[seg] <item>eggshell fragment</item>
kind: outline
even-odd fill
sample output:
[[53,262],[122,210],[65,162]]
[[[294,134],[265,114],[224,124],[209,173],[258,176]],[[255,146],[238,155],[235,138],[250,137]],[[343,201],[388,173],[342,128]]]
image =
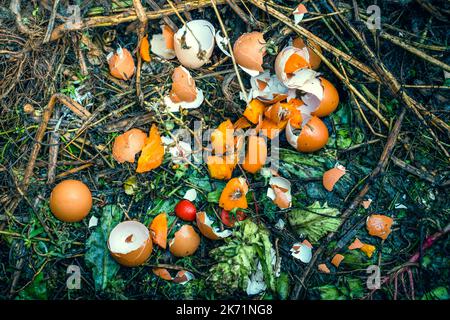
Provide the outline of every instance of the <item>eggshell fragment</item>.
[[[312,69],[315,70],[319,69],[319,68],[321,64],[321,59],[311,48],[307,47],[303,39],[299,37],[295,39],[294,38],[293,45],[295,47],[301,49],[307,48],[309,56],[309,62],[311,66]],[[312,42],[312,46],[322,54],[322,50],[320,46]]]
[[55,186],[51,193],[49,203],[51,212],[60,220],[66,222],[78,222],[88,215],[92,207],[92,195],[88,187],[83,182],[76,180],[64,180]]
[[292,256],[297,259],[304,263],[308,263],[311,261],[312,257],[312,247],[306,243],[295,243],[290,250]]
[[309,153],[317,151],[324,147],[327,144],[329,136],[328,130],[324,123],[317,117],[313,116],[301,129],[300,135],[296,135],[292,126],[288,123],[286,127],[286,137],[288,141],[293,147],[302,152]]
[[332,258],[331,262],[337,269],[342,261],[343,261],[345,257],[344,256],[340,254],[337,254]]
[[269,187],[267,191],[267,196],[281,209],[286,209],[292,206],[291,184],[290,181],[282,177],[271,177],[269,181]]
[[368,217],[366,222],[366,226],[368,231],[370,235],[379,237],[380,238],[384,240],[388,237],[391,232],[391,227],[393,223],[393,219],[390,217],[383,215],[379,215],[375,214]]
[[150,226],[150,232],[152,240],[153,243],[159,246],[164,249],[166,248],[167,244],[168,223],[166,214],[165,213],[161,213],[154,218]]
[[323,185],[325,189],[331,192],[333,190],[334,186],[339,180],[340,178],[346,174],[346,169],[345,167],[341,165],[337,165],[337,166],[327,171],[323,174]]
[[183,285],[196,278],[195,277],[191,272],[185,270],[181,270],[179,271],[178,271],[174,279],[173,278],[173,282]]
[[284,84],[287,88],[302,90],[302,86],[308,81],[317,77],[317,72],[310,69],[308,50],[306,48],[302,49],[296,48],[292,46],[288,46],[279,53],[275,61],[275,72],[280,82]]
[[177,31],[174,36],[174,46],[176,55],[181,64],[186,67],[194,69],[198,69],[208,62],[213,52],[215,40],[215,30],[212,24],[205,20],[193,20],[190,21]]
[[246,72],[252,76],[255,76],[264,71],[262,66],[263,62],[263,58],[266,52],[266,43],[263,36],[262,32],[253,32],[249,33],[245,33],[238,38],[234,44],[233,49],[233,53],[236,61],[239,66]]
[[213,240],[217,240],[225,238],[231,235],[233,233],[229,230],[219,231],[218,227],[213,227],[212,225],[213,221],[209,219],[208,215],[204,212],[198,212],[196,218],[197,225],[201,233],[207,238]]
[[304,4],[299,4],[296,9],[295,9],[293,13],[294,15],[294,21],[297,26],[303,19],[304,17],[304,14],[308,12],[308,11]]
[[135,66],[133,58],[130,52],[125,48],[119,47],[116,52],[108,55],[107,59],[109,67],[110,72],[113,77],[124,80],[129,80],[133,75],[135,71]]
[[370,206],[373,200],[369,198],[369,199],[362,201],[362,206],[365,208],[363,209],[368,209]]
[[174,33],[172,29],[167,25],[161,26],[162,33],[153,35],[151,41],[150,40],[151,51],[158,56],[168,60],[175,58],[174,43]]
[[164,102],[169,109],[170,112],[178,112],[181,107],[185,109],[194,109],[199,107],[203,102],[204,98],[202,90],[197,89],[194,80],[187,69],[182,66],[178,66],[180,67],[175,68],[172,77],[172,88],[169,96],[164,97]]
[[200,237],[195,231],[193,227],[189,225],[184,225],[174,234],[174,238],[170,241],[169,245],[169,249],[172,254],[177,257],[182,257],[189,256],[195,253],[200,243]]
[[319,264],[318,266],[318,270],[323,273],[327,273],[327,274],[331,273],[330,269],[325,265],[327,264]]
[[146,226],[139,222],[135,221],[126,221],[118,224],[111,232],[108,239],[108,247],[112,257],[120,264],[128,267],[132,267],[142,265],[150,257],[152,250],[152,242],[149,230]]
[[153,268],[152,271],[155,275],[163,279],[164,280],[168,281],[172,281],[173,279],[173,278],[170,273],[166,268]]
[[250,78],[251,89],[249,95],[250,98],[257,99],[266,104],[273,104],[277,102],[281,101],[287,98],[288,92],[288,88],[281,83],[276,75],[272,75],[267,71],[265,72]]
[[361,249],[359,248],[363,247],[364,243],[362,243],[357,237],[352,244],[348,246],[348,249],[350,250]]
[[126,162],[135,163],[135,155],[141,151],[145,143],[147,136],[148,135],[139,129],[131,129],[123,134],[116,137],[113,146],[112,151],[114,159],[120,163]]

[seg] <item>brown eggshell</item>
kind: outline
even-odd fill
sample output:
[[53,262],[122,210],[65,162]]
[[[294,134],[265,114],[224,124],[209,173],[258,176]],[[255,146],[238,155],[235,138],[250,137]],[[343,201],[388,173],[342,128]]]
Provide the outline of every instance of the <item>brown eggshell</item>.
[[50,208],[55,217],[62,221],[69,222],[76,222],[80,221],[87,216],[91,209],[92,205],[92,195],[88,187],[83,182],[76,180],[65,180],[56,185],[50,196]]
[[214,231],[212,227],[209,225],[205,223],[206,216],[206,212],[198,212],[196,218],[197,226],[202,234],[207,238],[212,240],[216,240],[221,239]]
[[195,231],[193,227],[189,225],[183,225],[176,233],[175,231],[174,237],[169,244],[169,249],[172,254],[177,257],[183,257],[193,255],[197,249],[200,243],[200,237]]
[[108,62],[109,67],[111,75],[116,78],[124,80],[129,80],[133,75],[135,71],[135,66],[133,58],[130,52],[125,48],[120,48],[115,52],[113,53],[111,57],[109,57]]
[[263,72],[262,62],[263,64],[263,58],[266,52],[266,48],[265,47],[266,43],[261,32],[252,32],[250,33],[246,33],[240,36],[234,44],[233,49],[234,56],[238,64],[243,67],[248,69]]
[[196,99],[197,95],[197,91],[194,79],[190,75],[188,71],[184,67],[180,66],[175,68],[172,76],[172,89],[170,93],[170,98],[173,102],[177,103],[182,101],[187,102],[192,102]]
[[326,190],[331,191],[333,190],[334,186],[339,180],[342,176],[344,176],[346,172],[345,167],[341,166],[337,166],[337,167],[331,169],[325,172],[323,176],[323,185]]
[[119,136],[115,138],[112,150],[114,159],[120,163],[126,162],[134,163],[136,154],[141,151],[145,143],[147,136],[148,135],[141,130],[137,129],[132,129]]
[[327,143],[329,136],[328,130],[325,124],[317,116],[313,116],[306,125],[304,125],[298,138],[297,143],[297,148],[299,151],[308,153],[317,151],[324,147]]
[[[149,231],[147,227],[141,223],[136,221],[125,221],[118,224],[110,233],[108,241],[108,246],[111,256],[121,265],[129,267],[133,267],[141,265],[147,261],[151,254],[153,246]],[[132,246],[128,244],[134,242],[140,242]],[[137,248],[132,248],[137,246]]]
[[[309,62],[313,70],[317,70],[320,67],[322,59],[310,48],[308,47],[309,58]],[[300,49],[303,49],[306,45],[303,39],[301,38],[295,38],[293,42],[293,46]],[[314,43],[312,43],[312,46],[316,49],[321,53],[322,53],[322,51],[321,47]]]
[[324,90],[322,99],[317,109],[311,114],[319,117],[323,117],[327,116],[336,110],[338,106],[339,102],[339,96],[338,92],[332,83],[322,77],[320,77],[321,83]]

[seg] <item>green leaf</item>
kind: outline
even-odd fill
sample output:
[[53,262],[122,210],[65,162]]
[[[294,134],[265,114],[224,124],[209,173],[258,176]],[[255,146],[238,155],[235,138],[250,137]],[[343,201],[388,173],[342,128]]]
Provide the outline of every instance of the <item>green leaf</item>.
[[16,298],[19,300],[46,300],[48,299],[47,288],[47,281],[44,279],[43,272],[40,272],[34,279],[24,290],[20,291],[19,296]]
[[286,272],[282,272],[278,278],[277,281],[277,290],[278,296],[281,300],[285,300],[288,299],[289,293],[289,277],[287,273]]
[[420,299],[425,300],[449,300],[450,298],[448,291],[446,287],[438,287],[429,292],[424,294],[424,296]]
[[112,229],[122,220],[123,214],[122,209],[115,205],[109,205],[104,207],[102,215],[100,219],[100,223],[92,234],[91,234],[86,243],[87,251],[85,255],[86,265],[92,269],[95,286],[96,290],[103,290],[108,286],[108,282],[115,276],[119,269],[119,266],[110,255],[107,245],[107,240]]
[[330,232],[336,231],[340,224],[341,220],[338,216],[340,213],[338,209],[329,207],[326,203],[322,206],[316,201],[305,209],[294,209],[288,213],[288,220],[291,225],[300,236],[305,236],[312,242],[316,242],[321,238]]
[[211,203],[219,203],[219,201],[221,194],[222,190],[216,189],[218,190],[213,191],[208,193],[207,197],[207,201]]
[[134,195],[139,190],[136,176],[130,176],[124,183],[124,190],[127,195]]
[[334,167],[335,160],[329,156],[325,156],[309,154],[304,154],[293,150],[283,149],[279,149],[280,161],[280,170],[286,172],[291,176],[297,177],[301,179],[317,179],[322,178],[323,172],[329,167]]

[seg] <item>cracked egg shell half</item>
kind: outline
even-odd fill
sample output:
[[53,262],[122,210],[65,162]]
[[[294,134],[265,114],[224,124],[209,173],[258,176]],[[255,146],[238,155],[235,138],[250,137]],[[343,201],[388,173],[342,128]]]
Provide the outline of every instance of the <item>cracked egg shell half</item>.
[[[308,61],[311,66],[312,70],[318,70],[320,66],[322,61],[320,57],[310,48],[307,46],[302,38],[297,38],[293,40],[293,44],[292,45],[297,48],[302,49],[306,48],[307,49],[308,57]],[[322,50],[320,46],[312,42],[312,46],[322,54]]]
[[147,136],[142,130],[134,128],[120,135],[115,138],[112,150],[113,155],[114,159],[120,163],[127,162],[134,163],[136,154],[141,151],[145,143]]
[[322,77],[311,80],[303,86],[303,90],[307,93],[301,98],[305,105],[305,110],[309,111],[313,115],[319,117],[323,117],[327,116],[336,110],[338,106],[339,102],[339,96],[338,92],[332,83]]
[[264,71],[262,66],[263,62],[263,58],[266,52],[266,43],[263,36],[262,32],[250,32],[242,35],[238,38],[234,44],[233,49],[233,53],[236,61],[239,66],[247,73],[252,76],[257,76],[259,73]]
[[150,42],[151,52],[164,59],[169,60],[175,58],[174,41],[174,31],[167,25],[162,25],[161,27],[162,33],[153,35]]
[[129,80],[133,75],[135,71],[135,66],[133,58],[131,54],[128,49],[119,47],[114,53],[110,53],[107,58],[108,63],[110,72],[112,76],[118,79],[125,80]]
[[195,81],[192,77],[187,69],[182,66],[178,66],[180,67],[175,68],[172,77],[172,86],[169,96],[164,97],[164,101],[170,112],[178,112],[181,107],[185,109],[194,109],[199,107],[203,103],[204,98],[202,90],[196,89]]
[[174,36],[174,48],[176,56],[182,65],[189,68],[197,69],[209,62],[213,52],[215,41],[215,30],[213,25],[209,22],[205,20],[193,20],[190,21],[177,31]]
[[299,135],[295,135],[294,129],[288,121],[286,128],[286,137],[290,145],[295,148],[300,152],[311,153],[319,150],[327,144],[329,136],[328,130],[326,126],[321,119],[315,116],[312,116],[307,123],[303,125]]
[[301,90],[304,84],[311,79],[317,77],[317,72],[311,69],[311,65],[308,61],[309,57],[307,49],[300,49],[292,46],[288,46],[279,53],[275,61],[275,72],[280,82],[290,89],[297,89]]
[[133,267],[141,265],[147,261],[152,252],[152,242],[149,230],[146,226],[139,222],[135,221],[126,221],[118,224],[111,232],[108,239],[108,246],[111,256],[121,265],[129,267]]
[[213,240],[217,240],[225,238],[231,235],[231,231],[229,230],[219,231],[218,227],[213,227],[212,225],[213,221],[209,219],[208,215],[204,212],[198,212],[196,218],[197,226],[202,234],[207,238]]
[[50,208],[55,217],[64,222],[76,222],[80,221],[88,215],[92,207],[92,195],[90,190],[83,182],[76,180],[64,180],[55,186],[50,195]]
[[174,237],[169,243],[169,249],[172,254],[177,257],[182,257],[189,256],[194,254],[198,248],[200,243],[200,237],[191,225],[183,225],[179,230],[175,232]]

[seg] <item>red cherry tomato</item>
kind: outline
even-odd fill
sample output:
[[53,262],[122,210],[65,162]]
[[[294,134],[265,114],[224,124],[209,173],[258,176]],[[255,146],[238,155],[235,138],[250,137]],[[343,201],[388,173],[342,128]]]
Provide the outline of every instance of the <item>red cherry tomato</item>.
[[195,206],[191,201],[184,199],[183,199],[176,205],[174,210],[177,216],[181,219],[187,221],[194,221],[196,218],[196,213],[197,211]]
[[234,227],[234,225],[236,221],[241,221],[246,219],[246,216],[244,212],[242,211],[237,211],[235,217],[234,215],[230,215],[230,212],[223,209],[222,208],[221,215],[221,219],[223,224],[229,227]]

